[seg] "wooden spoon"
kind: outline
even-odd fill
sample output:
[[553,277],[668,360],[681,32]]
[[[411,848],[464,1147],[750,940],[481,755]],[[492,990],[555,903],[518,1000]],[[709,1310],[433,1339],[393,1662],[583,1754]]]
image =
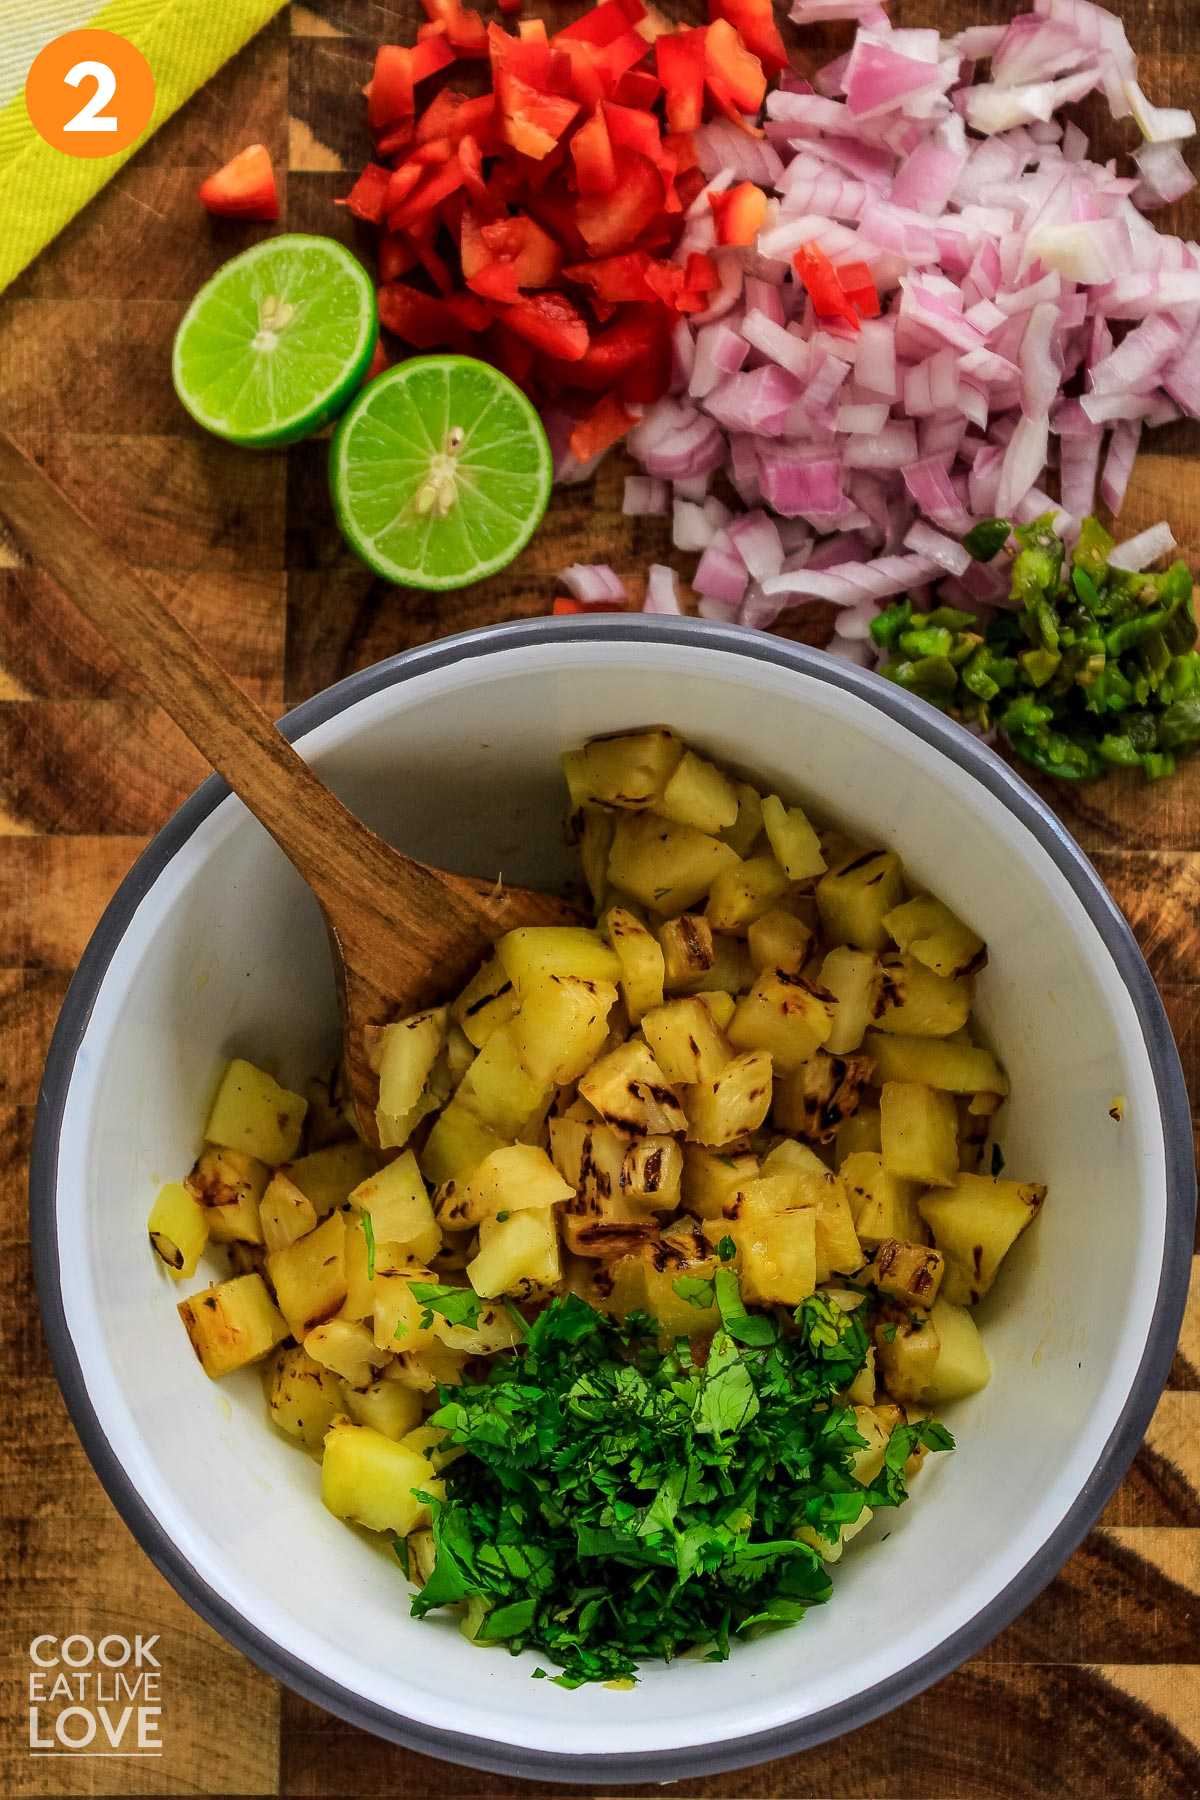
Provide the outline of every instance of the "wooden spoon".
[[161,706],[262,823],[311,888],[322,910],[331,943],[343,1030],[343,1061],[362,1130],[374,1142],[378,1083],[367,1058],[368,1029],[444,998],[473,971],[492,942],[514,926],[577,923],[578,915],[560,898],[444,872],[417,862],[384,843],[327,789],[256,704],[240,690],[207,650],[173,617],[53,483],[4,432],[0,432],[0,510],[21,546],[54,580],[114,649],[151,699]]

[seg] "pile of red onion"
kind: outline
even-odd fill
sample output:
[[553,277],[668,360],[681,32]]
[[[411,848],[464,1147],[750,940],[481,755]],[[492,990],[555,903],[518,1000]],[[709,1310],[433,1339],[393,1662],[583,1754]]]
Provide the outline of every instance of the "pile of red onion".
[[[1052,510],[1068,538],[1098,501],[1119,513],[1145,427],[1200,415],[1200,247],[1160,232],[1144,215],[1195,186],[1179,146],[1196,131],[1190,113],[1153,107],[1137,83],[1137,62],[1120,20],[1087,0],[1042,0],[1006,27],[980,27],[943,40],[935,29],[892,30],[882,6],[867,0],[798,0],[791,14],[800,24],[841,18],[859,23],[853,48],[808,83],[787,74],[768,98],[764,137],[721,120],[694,134],[710,190],[748,179],[774,193],[754,248],[717,249],[707,189],[691,208],[679,256],[702,250],[718,259],[722,283],[710,309],[676,326],[673,388],[634,428],[628,443],[646,473],[627,482],[626,513],[672,513],[675,546],[700,553],[694,577],[701,615],[762,626],[815,599],[839,607],[833,649],[868,663],[870,621],[892,596],[927,593],[981,615],[1008,598],[1004,572],[972,562],[960,540],[977,520],[999,515],[1025,521]],[[866,261],[879,291],[882,315],[860,325],[818,319],[791,266],[797,248],[815,242],[836,265]],[[1085,132],[1055,115],[1098,89],[1115,119],[1133,118],[1144,139],[1131,176],[1093,160]],[[680,610],[671,572],[654,569],[646,608]],[[736,512],[709,491],[722,471],[742,504]]]

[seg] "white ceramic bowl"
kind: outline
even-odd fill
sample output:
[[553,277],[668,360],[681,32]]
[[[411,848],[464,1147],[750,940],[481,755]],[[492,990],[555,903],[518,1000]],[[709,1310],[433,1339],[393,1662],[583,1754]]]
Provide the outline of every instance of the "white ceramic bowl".
[[[268,1428],[256,1371],[213,1385],[201,1372],[175,1315],[173,1287],[146,1248],[144,1216],[157,1185],[189,1167],[218,1069],[231,1052],[277,1059],[296,1082],[333,1058],[336,1009],[317,907],[266,835],[214,777],[183,808],[138,863],[106,913],[72,987],[49,1060],[34,1157],[33,1233],[43,1311],[60,1379],[82,1439],[112,1497],[154,1561],[196,1609],[260,1665],[326,1707],[385,1736],[468,1764],[548,1779],[623,1782],[710,1772],[782,1755],[862,1723],[927,1685],[980,1647],[1042,1588],[1096,1517],[1137,1447],[1168,1369],[1180,1321],[1191,1246],[1194,1177],[1187,1097],[1164,1012],[1132,937],[1083,855],[1029,789],[976,740],[884,681],[771,637],[723,627],[615,616],[498,627],[409,653],[345,681],[292,713],[286,728],[323,776],[364,818],[411,853],[461,870],[551,884],[565,872],[557,752],[592,733],[663,720],[704,749],[900,851],[908,868],[987,937],[992,959],[979,984],[979,1012],[1012,1074],[1013,1097],[999,1128],[1010,1173],[1049,1182],[1049,1201],[981,1312],[995,1373],[987,1391],[952,1410],[958,1453],[931,1460],[912,1503],[862,1540],[835,1573],[835,1597],[793,1630],[736,1649],[730,1663],[649,1666],[635,1691],[565,1690],[529,1678],[536,1661],[469,1648],[450,1621],[412,1622],[405,1582],[384,1556],[321,1509],[317,1466]],[[920,1604],[880,1605],[890,1591]]]

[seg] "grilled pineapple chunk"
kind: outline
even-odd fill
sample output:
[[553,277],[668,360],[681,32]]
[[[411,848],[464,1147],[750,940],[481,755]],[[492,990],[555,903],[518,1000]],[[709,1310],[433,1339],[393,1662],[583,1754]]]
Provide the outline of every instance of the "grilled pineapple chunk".
[[246,1152],[215,1147],[205,1150],[185,1180],[186,1189],[204,1206],[209,1236],[217,1243],[241,1243],[257,1245],[263,1242],[260,1202],[269,1178],[269,1170],[263,1162]]
[[584,927],[566,926],[519,927],[501,938],[497,946],[497,957],[517,991],[518,1001],[523,1000],[525,990],[534,982],[552,975],[575,977],[596,982],[615,983],[621,975],[620,959],[598,932]]
[[655,804],[655,810],[664,817],[680,824],[692,826],[707,833],[714,834],[730,829],[736,822],[739,808],[738,794],[733,782],[714,765],[689,750],[685,750]]
[[372,1381],[377,1371],[390,1361],[390,1350],[376,1347],[372,1333],[362,1321],[338,1317],[329,1320],[313,1329],[304,1339],[304,1349],[312,1359],[338,1376],[354,1389],[365,1389]]
[[493,1151],[461,1182],[448,1181],[437,1193],[437,1217],[446,1230],[463,1231],[505,1212],[547,1209],[572,1197],[575,1188],[565,1181],[545,1151],[534,1146],[520,1144]]
[[642,1022],[642,1029],[655,1060],[667,1080],[672,1083],[691,1083],[713,1079],[732,1058],[733,1050],[705,1002],[698,998],[683,998],[669,1003],[646,1014]]
[[973,1316],[968,1309],[939,1296],[931,1310],[931,1319],[939,1338],[939,1354],[922,1397],[931,1405],[936,1406],[967,1397],[982,1390],[990,1380],[992,1367]]
[[562,1279],[558,1236],[553,1212],[548,1209],[515,1212],[505,1220],[487,1219],[480,1225],[480,1248],[475,1258],[467,1264],[467,1276],[476,1293],[487,1298],[509,1293],[525,1299],[554,1287]]
[[318,1215],[310,1199],[280,1170],[271,1178],[259,1204],[260,1225],[267,1251],[279,1250],[296,1241],[315,1228]]
[[769,795],[762,800],[763,824],[774,858],[784,871],[789,881],[804,881],[825,874],[827,867],[817,834],[800,807],[787,807],[777,795]]
[[875,1326],[874,1339],[878,1374],[888,1393],[900,1403],[921,1400],[934,1374],[940,1350],[939,1335],[931,1315],[900,1306],[884,1307]]
[[1007,1096],[1009,1081],[989,1051],[969,1044],[871,1031],[863,1046],[875,1063],[878,1082],[897,1081],[917,1082],[955,1094]]
[[352,1190],[378,1168],[379,1159],[372,1149],[357,1139],[330,1145],[283,1165],[280,1172],[311,1201],[319,1219],[346,1201]]
[[814,1168],[772,1155],[764,1164],[761,1179],[748,1185],[733,1201],[734,1216],[754,1216],[766,1210],[787,1210],[809,1206],[815,1214],[814,1263],[816,1282],[827,1282],[834,1273],[851,1274],[860,1268],[865,1259],[854,1228],[845,1183],[836,1175],[819,1165]]
[[588,804],[580,808],[572,822],[576,831],[581,866],[594,906],[599,907],[607,889],[607,868],[615,822],[609,811],[597,805]]
[[986,964],[986,947],[983,940],[941,902],[931,896],[919,896],[894,909],[883,918],[885,927],[901,951],[909,954],[941,977],[951,978],[973,974]]
[[345,1409],[342,1385],[332,1372],[313,1359],[301,1345],[281,1350],[274,1364],[268,1389],[268,1406],[273,1421],[281,1430],[298,1439],[309,1449],[319,1448],[333,1418]]
[[446,1181],[464,1178],[488,1155],[505,1144],[506,1137],[478,1117],[463,1100],[455,1098],[441,1112],[433,1126],[418,1159],[422,1175],[433,1187],[441,1187]]
[[304,1237],[267,1255],[266,1267],[280,1308],[287,1320],[294,1336],[301,1340],[313,1328],[338,1312],[346,1298],[347,1288],[345,1261],[346,1215],[338,1210]]
[[877,1107],[865,1108],[860,1107],[857,1113],[844,1120],[837,1133],[835,1155],[835,1163],[840,1169],[848,1157],[860,1151],[880,1152],[881,1148],[881,1116]]
[[573,808],[592,802],[628,810],[642,810],[654,806],[685,753],[682,741],[664,726],[592,739],[581,749],[567,752],[562,759]]
[[345,1391],[345,1409],[357,1424],[369,1427],[395,1442],[402,1440],[419,1426],[422,1418],[422,1404],[417,1392],[394,1380],[377,1379],[360,1391],[350,1388]]
[[784,1075],[800,1068],[826,1041],[831,1030],[835,1004],[831,997],[804,977],[781,969],[765,971],[756,978],[750,992],[739,1001],[727,1032],[730,1042],[739,1050],[765,1050],[771,1054],[776,1072]]
[[483,1049],[479,1051],[463,1079],[455,1097],[455,1104],[462,1104],[503,1139],[513,1140],[540,1126],[553,1097],[555,1083],[536,1079],[521,1066],[517,1036],[518,1018],[509,1022],[493,1031]]
[[273,1166],[295,1157],[307,1109],[307,1100],[279,1085],[269,1074],[243,1059],[234,1058],[226,1068],[206,1125],[205,1138],[209,1143],[243,1153]]
[[842,1162],[839,1172],[846,1183],[855,1226],[863,1246],[871,1252],[888,1238],[919,1244],[925,1235],[917,1206],[920,1184],[900,1179],[885,1168],[879,1152],[859,1151],[851,1154]]
[[266,1355],[289,1334],[287,1323],[276,1307],[259,1273],[248,1273],[206,1289],[179,1304],[177,1309],[205,1373],[215,1379]]
[[575,1192],[562,1206],[560,1223],[565,1244],[573,1254],[589,1257],[618,1255],[656,1233],[652,1212],[621,1191],[621,1177],[629,1140],[604,1123],[561,1117],[550,1121],[550,1153],[555,1166]]
[[517,999],[515,987],[499,958],[494,955],[486,960],[455,1001],[451,1010],[453,1018],[476,1049],[482,1049],[493,1030],[509,1021],[516,1011]]
[[736,1001],[734,995],[723,990],[710,990],[702,989],[694,997],[702,1001],[709,1011],[721,1031],[725,1032],[736,1008]]
[[903,872],[899,858],[891,851],[853,849],[837,859],[817,884],[816,897],[825,940],[832,945],[848,945],[863,951],[880,952],[891,942],[883,918],[900,903],[903,893]]
[[665,962],[662,949],[652,933],[627,908],[613,907],[605,914],[604,931],[621,964],[620,990],[631,1025],[637,1026],[646,1012],[662,1004],[665,982]]
[[835,998],[836,1006],[831,1031],[825,1047],[833,1054],[843,1054],[858,1049],[863,1043],[865,1033],[876,1016],[881,997],[883,978],[878,961],[872,953],[841,946],[829,951],[820,970],[819,984]]
[[758,1158],[748,1154],[732,1155],[718,1154],[696,1143],[687,1142],[683,1150],[683,1205],[688,1212],[703,1220],[723,1217],[725,1204],[761,1172]]
[[714,930],[745,937],[751,924],[776,908],[790,890],[789,878],[769,852],[723,868],[711,884],[705,915]]
[[912,1307],[930,1309],[937,1297],[945,1268],[944,1259],[940,1252],[921,1243],[904,1242],[896,1239],[885,1239],[877,1248],[872,1266],[871,1277],[878,1291]]
[[385,1146],[405,1141],[407,1134],[401,1135],[400,1125],[416,1108],[435,1061],[445,1041],[449,1017],[449,1008],[441,1007],[416,1014],[383,1028],[379,1044],[379,1099],[376,1113],[380,1142]]
[[371,1216],[373,1233],[377,1244],[394,1244],[418,1261],[426,1264],[441,1248],[441,1233],[415,1156],[410,1150],[405,1152],[357,1187],[349,1197],[353,1205]]
[[209,1217],[206,1209],[184,1183],[170,1183],[160,1190],[149,1215],[148,1230],[152,1247],[173,1276],[178,1280],[192,1275],[209,1238]]
[[684,991],[699,978],[705,977],[715,963],[714,933],[703,915],[684,912],[674,919],[666,921],[657,933],[664,964],[664,987],[667,993]]
[[924,1194],[917,1207],[947,1265],[942,1291],[946,1299],[958,1305],[973,1305],[991,1288],[1001,1263],[1017,1238],[1036,1217],[1046,1197],[1046,1186],[960,1173],[953,1184],[942,1191]]
[[876,1020],[878,1033],[940,1038],[961,1030],[969,1018],[972,998],[970,978],[964,977],[950,978],[938,976],[914,958],[890,954],[881,958],[879,963],[882,979],[881,1002]]
[[438,1337],[434,1314],[429,1325],[422,1323],[428,1312],[412,1292],[412,1280],[427,1282],[433,1279],[427,1271],[413,1270],[403,1272],[376,1272],[374,1284],[373,1332],[376,1349],[409,1352],[418,1351]]
[[958,1171],[957,1114],[952,1096],[919,1083],[884,1082],[881,1092],[881,1135],[884,1168],[900,1178],[932,1186],[953,1186]]
[[737,782],[735,786],[738,808],[735,823],[722,832],[722,839],[735,851],[739,858],[746,858],[762,834],[762,798],[757,789],[749,783]]
[[623,815],[618,819],[609,860],[608,876],[612,884],[661,917],[674,917],[704,899],[723,870],[738,866],[737,854],[718,838],[649,813],[635,816]]
[[370,1427],[338,1419],[326,1435],[322,1465],[322,1500],[331,1513],[376,1531],[390,1531],[403,1538],[410,1531],[427,1528],[430,1523],[429,1505],[414,1498],[417,1490],[441,1497],[445,1488],[428,1457]]
[[794,914],[781,910],[772,910],[752,922],[748,927],[747,944],[751,964],[756,974],[779,968],[791,973],[799,973],[803,968],[808,956],[813,934],[807,925]]
[[656,1210],[672,1212],[679,1207],[683,1166],[683,1151],[674,1136],[648,1135],[630,1145],[623,1159],[620,1178],[620,1191],[626,1197]]
[[774,1122],[782,1129],[819,1143],[833,1142],[842,1123],[856,1111],[863,1093],[873,1078],[873,1066],[869,1058],[831,1056],[819,1050],[795,1071],[781,1075],[776,1083],[772,1114]]
[[757,1050],[733,1058],[714,1079],[693,1084],[684,1090],[683,1100],[687,1119],[687,1138],[693,1142],[714,1147],[729,1144],[758,1129],[769,1111],[772,1095],[772,1060],[769,1052]]
[[685,1129],[685,1118],[680,1102],[647,1044],[631,1040],[600,1059],[579,1081],[579,1092],[612,1128],[629,1136],[671,1133]]
[[617,989],[613,984],[575,976],[548,975],[523,985],[520,1006],[512,1025],[513,1039],[524,1071],[538,1084],[564,1085],[578,1080],[600,1053],[608,1036],[608,1016],[617,999]]
[[705,1233],[714,1243],[727,1234],[735,1244],[743,1298],[754,1304],[795,1306],[815,1291],[817,1279],[817,1213],[815,1207],[798,1207],[780,1211],[752,1211],[748,1216],[726,1223],[711,1221],[705,1224]]

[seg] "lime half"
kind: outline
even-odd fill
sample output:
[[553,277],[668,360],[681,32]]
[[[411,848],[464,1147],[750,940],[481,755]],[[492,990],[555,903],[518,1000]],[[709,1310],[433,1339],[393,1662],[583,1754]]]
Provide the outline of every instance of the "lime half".
[[374,379],[355,400],[339,423],[331,447],[331,484],[337,517],[349,544],[368,566],[391,583],[428,589],[453,589],[487,576],[508,564],[525,546],[545,512],[552,481],[552,456],[540,419],[526,396],[500,370],[476,360],[454,354],[412,358]]
[[196,421],[212,433],[244,447],[261,448],[286,444],[309,436],[339,414],[366,371],[377,339],[378,323],[373,284],[360,263],[335,240],[293,233],[265,240],[225,264],[196,295],[179,326],[174,343],[172,369],[177,396]]

